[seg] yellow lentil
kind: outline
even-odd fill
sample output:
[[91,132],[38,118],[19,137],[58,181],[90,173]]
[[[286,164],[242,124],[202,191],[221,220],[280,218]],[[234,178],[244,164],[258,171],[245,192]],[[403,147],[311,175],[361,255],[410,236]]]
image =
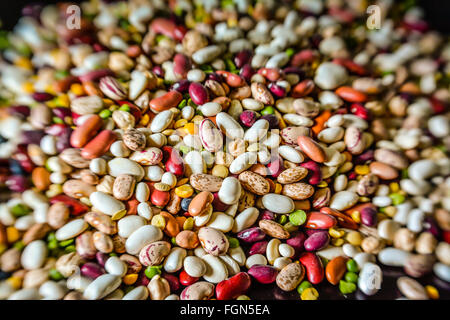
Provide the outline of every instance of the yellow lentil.
[[188,198],[193,195],[194,191],[194,189],[189,185],[186,184],[175,188],[175,194],[182,198]]
[[389,189],[390,187],[391,192],[395,193],[399,191],[400,189],[399,184],[397,182],[393,182],[389,184]]
[[189,123],[188,123],[183,127],[185,131],[189,134],[194,134],[195,132],[195,124],[191,122]]
[[12,226],[6,228],[7,239],[9,243],[13,243],[19,240],[20,238],[20,233],[18,229]]
[[328,183],[325,181],[321,181],[318,185],[317,183],[317,187],[322,188],[324,188],[328,186]]
[[282,189],[282,185],[278,183],[275,184],[275,189],[274,193],[279,194],[281,193]]
[[366,197],[359,197],[359,202],[365,202],[363,203],[368,202],[370,201],[370,198]]
[[154,188],[159,191],[169,191],[171,189],[170,185],[163,183],[159,182],[154,184]]
[[170,136],[170,135],[174,134],[175,130],[171,129],[167,129],[163,131],[162,132],[163,135]]
[[151,221],[151,225],[155,226],[161,229],[164,229],[166,225],[166,223],[165,218],[161,215],[160,214],[153,216],[153,217]]
[[78,96],[84,95],[84,93],[85,93],[82,85],[77,83],[76,83],[71,85],[70,90],[72,93]]
[[365,165],[359,165],[355,166],[355,172],[360,175],[367,175],[370,171],[369,166]]
[[123,282],[127,285],[131,285],[135,283],[136,282],[138,278],[138,274],[128,274],[123,277]]
[[180,186],[186,184],[189,180],[189,178],[184,178],[180,179],[177,183],[176,186]]
[[334,238],[341,238],[343,235],[344,237],[345,231],[341,230],[338,230],[334,228],[330,228],[329,231],[330,236]]
[[391,218],[393,218],[397,212],[397,208],[394,206],[389,206],[385,208],[384,209],[385,214]]
[[182,127],[183,127],[189,122],[185,119],[180,119],[176,121],[174,125],[175,130],[176,129]]
[[111,219],[114,220],[118,220],[125,216],[127,212],[124,208],[123,210],[121,210],[112,215]]
[[361,222],[360,218],[361,220],[360,212],[358,211],[354,211],[351,213],[351,217],[355,222],[359,223]]
[[139,124],[145,126],[149,123],[150,119],[150,118],[148,114],[144,114],[146,115],[143,115],[139,123],[141,123]]
[[13,288],[17,290],[21,288],[22,284],[22,278],[16,276],[12,276],[6,280]]
[[228,176],[229,172],[227,167],[223,165],[215,165],[212,170],[212,175],[219,177],[224,178]]
[[183,224],[183,229],[186,230],[192,230],[192,229],[194,226],[194,219],[192,217],[188,217],[190,218],[187,218]]
[[301,299],[304,300],[317,300],[319,296],[319,295],[318,291],[314,288],[308,288],[304,290],[303,291],[301,295]]
[[356,246],[360,246],[362,242],[363,238],[359,231],[351,231],[349,232],[348,232],[345,238],[350,244]]
[[439,291],[434,286],[428,285],[425,288],[428,295],[431,299],[435,300],[439,299],[440,295],[439,296]]
[[343,245],[344,244],[344,240],[341,238],[337,239],[332,239],[331,241],[332,245],[337,246],[338,246],[338,247]]
[[22,88],[25,92],[26,93],[32,93],[36,90],[34,90],[34,86],[33,83],[29,82],[25,82],[24,84],[23,82]]

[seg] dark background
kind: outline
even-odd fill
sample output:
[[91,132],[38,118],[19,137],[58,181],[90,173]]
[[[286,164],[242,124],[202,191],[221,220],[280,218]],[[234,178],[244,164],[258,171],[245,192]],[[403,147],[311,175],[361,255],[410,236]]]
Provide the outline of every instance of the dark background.
[[[449,19],[450,13],[450,0],[418,0],[417,2],[426,10],[426,19],[433,29],[438,30],[444,33],[450,33],[450,23]],[[0,0],[0,17],[3,23],[2,29],[11,29],[16,24],[17,20],[20,15],[22,7],[27,4],[39,2],[40,1],[24,0]],[[53,3],[62,2],[64,1],[50,0],[44,0],[40,3]],[[68,2],[82,2],[79,0],[67,1]]]

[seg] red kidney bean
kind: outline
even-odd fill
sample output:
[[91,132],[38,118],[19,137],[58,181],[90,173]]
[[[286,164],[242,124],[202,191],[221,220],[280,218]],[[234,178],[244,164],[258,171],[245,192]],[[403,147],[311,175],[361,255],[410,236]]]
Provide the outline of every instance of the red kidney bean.
[[323,281],[324,275],[324,270],[322,262],[320,258],[315,254],[311,252],[304,252],[306,253],[302,253],[299,259],[300,263],[305,267],[308,280],[309,281],[313,284],[318,284]]
[[177,53],[174,57],[173,64],[173,70],[175,74],[181,77],[186,77],[188,71],[192,68],[192,64],[189,57],[181,53]]
[[234,62],[237,68],[241,68],[246,64],[250,63],[252,56],[252,52],[249,50],[244,50],[237,53],[234,58]]
[[224,81],[224,77],[221,77],[223,76],[217,73],[208,73],[206,79],[209,80],[214,80],[218,82],[222,82]]
[[311,160],[300,164],[300,166],[307,168],[309,171],[308,175],[309,177],[309,181],[308,179],[309,184],[314,185],[316,185],[321,182],[322,178],[322,175],[319,164],[314,161]]
[[318,212],[312,212],[308,214],[308,216],[305,225],[306,228],[317,229],[328,229],[333,227],[336,226],[337,222],[335,218],[333,216],[326,214]]
[[239,272],[239,273],[226,280],[219,282],[216,286],[216,296],[218,300],[230,300],[234,299],[243,294],[249,289],[251,285],[251,281],[250,277],[247,273],[243,272]]
[[102,126],[103,122],[100,116],[96,115],[92,115],[80,126],[77,127],[72,133],[70,137],[70,142],[73,148],[80,148],[86,145],[92,137],[94,137],[96,133]]
[[177,277],[174,275],[166,273],[164,273],[163,272],[162,277],[168,281],[170,288],[171,292],[174,292],[179,290],[180,288],[180,283],[178,277]]
[[53,204],[58,202],[62,202],[67,206],[70,208],[70,212],[72,216],[77,216],[89,211],[90,207],[84,204],[78,200],[64,194],[60,194],[50,198],[50,204]]
[[163,95],[156,98],[153,98],[150,102],[150,107],[154,110],[160,112],[171,109],[172,108],[177,107],[183,98],[182,94],[179,92],[174,90],[168,92]]
[[367,226],[372,227],[377,225],[377,211],[375,208],[371,207],[364,207],[360,212],[361,222],[362,224]]
[[269,284],[275,282],[278,274],[278,270],[275,267],[266,265],[254,265],[248,270],[248,274],[249,274],[253,277],[260,283],[265,284]]
[[314,82],[309,79],[307,79],[300,82],[292,88],[291,92],[291,96],[295,98],[300,98],[308,95],[314,90],[315,86]]
[[362,76],[367,74],[367,72],[364,67],[361,66],[351,60],[347,59],[339,58],[335,58],[332,62],[336,64],[340,65],[344,67],[349,71],[358,75]]
[[308,237],[316,233],[326,231],[328,230],[322,229],[313,229],[305,228],[304,231],[305,233]]
[[10,106],[8,109],[9,114],[15,116],[19,117],[24,118],[28,117],[30,114],[30,107],[28,106],[22,105],[19,105],[15,106]]
[[22,131],[22,136],[21,143],[28,145],[29,144],[35,144],[39,145],[41,140],[45,134],[43,130],[25,130],[27,131]]
[[71,117],[71,111],[69,108],[61,107],[54,107],[56,108],[52,108],[52,112],[53,112],[55,116],[63,120],[67,117]]
[[173,84],[170,88],[170,90],[175,90],[183,94],[188,92],[190,84],[190,81],[186,79],[183,79]]
[[356,164],[361,164],[367,161],[375,159],[374,158],[374,152],[373,150],[369,150],[365,152],[358,156],[353,158],[353,162]]
[[116,135],[113,131],[109,130],[103,130],[94,138],[88,143],[84,147],[81,152],[82,157],[89,160],[100,157],[108,151],[112,143],[117,139]]
[[425,217],[424,222],[424,229],[432,234],[437,238],[440,238],[441,233],[440,229],[435,220],[434,220],[430,217]]
[[205,87],[201,84],[196,82],[194,82],[190,84],[189,89],[189,94],[193,102],[198,105],[202,105],[209,101],[209,97],[208,92]]
[[71,147],[70,141],[71,133],[73,132],[72,128],[68,127],[65,127],[60,135],[56,141],[56,147],[58,152],[61,152],[66,149]]
[[247,82],[249,82],[251,81],[251,77],[255,74],[255,72],[252,68],[250,64],[246,64],[244,65],[243,65],[239,73]]
[[230,206],[230,205],[225,204],[219,199],[218,192],[214,192],[216,193],[213,193],[214,199],[212,203],[212,204],[216,211],[221,212],[223,212],[227,210]]
[[327,207],[320,208],[320,212],[326,214],[333,216],[337,221],[338,225],[342,227],[351,229],[355,230],[358,229],[359,225],[350,217],[342,213],[337,210]]
[[98,264],[103,267],[105,266],[106,262],[109,258],[109,257],[110,256],[105,253],[101,252],[97,252],[95,256]]
[[237,234],[238,239],[242,240],[242,241],[250,243],[259,241],[264,239],[266,234],[263,232],[261,228],[257,227],[251,227],[253,228],[249,228],[242,231]]
[[244,85],[245,84],[245,80],[240,76],[236,74],[230,73],[232,72],[221,70],[217,70],[216,73],[224,77],[227,84],[231,87],[240,87]]
[[344,100],[348,101],[349,102],[363,102],[367,101],[367,95],[351,87],[347,86],[343,86],[335,90],[335,93]]
[[32,98],[37,102],[45,102],[50,100],[54,98],[54,95],[51,94],[46,92],[36,92],[32,94]]
[[188,286],[191,285],[199,280],[199,278],[197,277],[193,277],[187,274],[185,270],[182,270],[179,275],[179,279],[180,283],[184,286]]
[[90,71],[80,76],[78,76],[79,81],[83,82],[87,82],[96,81],[103,77],[108,76],[112,76],[114,75],[112,71],[109,69],[100,69],[102,70],[98,70]]
[[317,55],[318,54],[314,51],[310,49],[304,49],[293,56],[291,60],[291,65],[297,67],[298,67],[304,64],[312,62],[316,59]]
[[184,172],[184,164],[183,159],[177,150],[172,147],[168,146],[165,146],[161,148],[163,152],[163,161],[161,162],[165,162],[165,167],[166,171],[170,172],[177,176],[182,176]]
[[264,77],[268,80],[271,81],[275,81],[279,80],[282,76],[282,71],[278,69],[274,68],[262,68],[258,70],[258,74],[262,75]]
[[249,256],[256,254],[265,254],[267,248],[268,242],[269,241],[260,241],[254,243],[249,250],[248,253]]
[[450,244],[450,230],[445,230],[447,231],[443,231],[442,234],[442,238],[445,242]]
[[448,106],[441,101],[433,97],[432,97],[428,99],[430,100],[431,106],[434,112],[434,114],[440,114],[444,112],[448,109]]
[[158,34],[162,34],[173,39],[176,39],[176,33],[175,28],[176,30],[176,24],[172,21],[166,18],[155,18],[150,25],[150,29],[155,33]]
[[329,235],[327,231],[319,231],[321,232],[316,232],[310,236],[305,240],[304,245],[305,250],[310,251],[316,251],[322,249],[328,245],[330,238],[329,240]]
[[81,275],[85,276],[92,279],[95,279],[105,273],[103,268],[97,264],[92,262],[88,262],[84,264],[83,264],[80,269]]
[[30,185],[29,181],[25,176],[19,175],[12,175],[7,178],[7,179],[5,183],[6,185],[11,191],[16,192],[23,192],[28,189],[29,185]]
[[300,231],[298,231],[293,233],[292,233],[290,238],[286,240],[286,243],[294,248],[296,251],[297,252],[303,251],[304,247],[304,243],[306,239],[306,237],[304,233]]

